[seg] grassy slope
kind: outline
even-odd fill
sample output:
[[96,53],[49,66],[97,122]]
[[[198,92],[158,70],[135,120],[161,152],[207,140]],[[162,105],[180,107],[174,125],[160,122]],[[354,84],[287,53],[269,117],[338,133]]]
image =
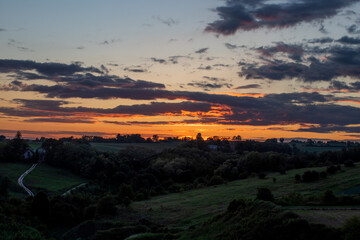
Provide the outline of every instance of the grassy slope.
[[[57,168],[52,167],[43,163],[35,168],[31,173],[24,178],[24,183],[29,189],[35,193],[41,190],[45,190],[52,194],[60,194],[71,188],[87,181],[87,180],[79,177],[65,170]],[[0,174],[9,178],[11,182],[10,187],[11,185],[10,192],[14,195],[20,196],[21,195],[25,195],[25,193],[17,184],[17,180],[23,172],[30,168],[31,164],[11,163],[0,163]]]
[[[294,183],[294,175],[301,174],[307,169],[302,169],[290,171],[285,175],[280,175],[276,173],[268,175],[265,180],[253,178],[231,182],[227,184],[179,193],[156,197],[148,201],[136,202],[132,204],[132,208],[149,217],[161,223],[182,227],[200,223],[208,218],[224,211],[231,200],[241,198],[254,198],[258,187],[268,187],[273,193],[276,198],[291,192],[299,192],[305,195],[321,194],[326,190],[332,190],[336,193],[360,184],[360,166],[351,169],[346,168],[345,171],[328,177],[328,179],[319,181],[314,183]],[[276,183],[271,182],[273,177],[278,178]],[[322,170],[325,168],[317,168],[311,170]]]
[[42,143],[40,142],[28,142],[28,144],[31,148],[36,149],[40,147],[41,147]]
[[43,163],[34,168],[36,169],[30,173],[24,180],[24,184],[27,186],[36,194],[36,192],[41,190],[45,190],[53,194],[61,194],[69,189],[87,181],[87,180],[77,176],[73,174],[68,171],[61,169],[52,167]]
[[12,195],[21,197],[22,196],[26,196],[26,192],[18,185],[17,181],[21,174],[22,174],[28,169],[31,167],[31,164],[13,163],[0,163],[0,175],[8,177],[10,181],[9,190],[9,191]]
[[172,143],[91,143],[92,146],[96,149],[100,151],[104,151],[117,152],[130,146],[138,147],[142,147],[146,148],[151,149],[157,152],[160,152],[167,148],[173,148],[182,143],[180,142],[176,142]]

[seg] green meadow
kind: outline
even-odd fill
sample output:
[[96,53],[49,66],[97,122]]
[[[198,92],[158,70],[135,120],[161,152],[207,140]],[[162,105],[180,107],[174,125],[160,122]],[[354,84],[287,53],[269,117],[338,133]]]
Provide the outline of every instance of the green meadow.
[[[230,182],[226,184],[198,189],[155,197],[147,201],[135,202],[130,206],[135,210],[139,212],[141,215],[146,216],[155,221],[175,227],[185,227],[198,224],[224,211],[232,199],[247,198],[255,198],[258,188],[265,187],[269,188],[277,199],[289,193],[296,192],[303,194],[305,196],[319,195],[327,190],[331,190],[336,194],[342,194],[341,192],[360,184],[360,166],[353,168],[343,168],[343,171],[333,175],[329,175],[327,179],[320,180],[313,183],[296,183],[293,177],[297,174],[301,174],[307,170],[314,170],[321,171],[326,169],[322,168],[301,169],[289,171],[283,176],[277,173],[269,174],[265,179],[251,178]],[[273,178],[277,178],[276,182],[273,182]]]
[[[73,174],[68,171],[61,169],[52,167],[44,163],[41,163],[30,173],[24,178],[24,183],[32,192],[36,193],[42,190],[46,191],[51,195],[61,194],[73,187],[85,182],[89,181]],[[31,164],[13,163],[0,163],[0,175],[9,177],[10,183],[10,194],[19,196],[26,195],[25,191],[20,187],[18,186],[17,181],[21,174],[31,167]]]

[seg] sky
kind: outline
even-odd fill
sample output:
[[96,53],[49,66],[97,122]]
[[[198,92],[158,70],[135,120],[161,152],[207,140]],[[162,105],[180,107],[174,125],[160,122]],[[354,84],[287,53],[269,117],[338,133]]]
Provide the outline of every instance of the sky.
[[11,137],[19,129],[26,138],[95,135],[113,138],[117,134],[139,133],[146,137],[156,134],[161,137],[172,136],[194,136],[199,132],[205,137],[215,136],[226,137],[241,135],[243,139],[263,140],[269,138],[309,138],[358,141],[360,137],[360,0],[131,0],[78,0],[74,1],[20,0],[0,0],[0,134]]

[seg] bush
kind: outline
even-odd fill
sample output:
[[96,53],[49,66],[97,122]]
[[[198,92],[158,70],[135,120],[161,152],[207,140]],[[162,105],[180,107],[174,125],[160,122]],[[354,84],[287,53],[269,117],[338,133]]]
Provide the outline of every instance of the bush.
[[358,217],[353,217],[349,219],[348,218],[342,228],[342,229],[344,236],[344,240],[356,240],[360,239],[360,218]]
[[334,174],[338,171],[338,167],[333,165],[332,166],[328,166],[326,172],[329,174]]
[[244,200],[240,199],[239,200],[233,199],[235,200],[231,201],[227,209],[228,212],[235,212],[240,208],[242,208],[246,206],[246,204]]
[[40,192],[36,194],[32,202],[31,207],[31,211],[33,215],[38,216],[41,221],[45,221],[48,219],[49,215],[50,207],[50,203],[48,197],[46,193],[42,191],[40,191]]
[[96,205],[90,205],[84,209],[84,214],[83,212],[84,219],[89,220],[94,219],[96,215],[97,207]]
[[208,185],[211,186],[223,184],[224,182],[223,178],[222,178],[219,176],[216,175],[212,177],[209,182]]
[[301,180],[301,176],[298,174],[295,175],[295,180],[296,182],[300,182]]
[[265,173],[261,172],[259,173],[258,174],[258,178],[261,179],[265,179],[266,175]]
[[302,205],[304,203],[304,199],[302,195],[301,194],[296,192],[293,192],[286,195],[281,198],[281,204],[289,205],[291,206]]
[[324,179],[327,178],[327,173],[325,171],[321,171],[323,172],[320,172],[320,178]]
[[110,215],[116,215],[117,211],[116,204],[116,199],[111,195],[106,195],[99,200],[97,204],[96,213],[97,216]]
[[337,199],[336,197],[331,190],[329,190],[325,191],[325,192],[322,199],[324,203],[332,204],[336,203]]
[[348,167],[354,167],[355,165],[354,166],[354,161],[349,159],[350,160],[346,160],[344,163],[345,166]]
[[311,182],[319,180],[320,174],[319,176],[319,172],[315,171],[307,171],[305,172],[304,172],[302,176],[302,180],[305,182]]
[[258,188],[257,195],[256,199],[266,201],[274,201],[274,197],[270,190],[267,188]]
[[120,188],[119,189],[119,198],[121,199],[125,199],[123,198],[128,197],[129,199],[133,199],[134,197],[133,189],[132,189],[131,185],[126,184],[122,184]]

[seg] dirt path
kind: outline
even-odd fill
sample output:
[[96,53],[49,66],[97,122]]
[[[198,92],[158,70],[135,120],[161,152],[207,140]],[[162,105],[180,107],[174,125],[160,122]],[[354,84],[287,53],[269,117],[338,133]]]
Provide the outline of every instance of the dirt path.
[[34,196],[34,193],[24,185],[23,180],[31,171],[33,171],[38,164],[37,162],[36,164],[34,164],[26,171],[19,177],[18,182],[18,183],[30,196]]
[[61,195],[61,196],[65,196],[71,193],[71,191],[72,191],[83,186],[87,184],[88,183],[83,183],[77,186],[72,188]]

